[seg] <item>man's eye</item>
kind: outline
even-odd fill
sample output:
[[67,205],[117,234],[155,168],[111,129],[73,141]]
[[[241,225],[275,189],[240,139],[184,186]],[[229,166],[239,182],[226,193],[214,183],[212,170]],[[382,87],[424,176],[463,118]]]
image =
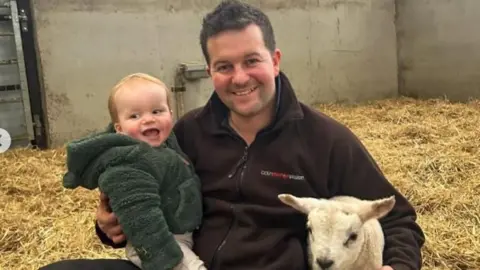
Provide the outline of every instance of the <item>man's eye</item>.
[[229,67],[228,65],[220,65],[222,66],[217,66],[216,69],[217,72],[224,72],[228,71]]
[[259,60],[257,59],[248,59],[247,62],[248,65],[253,65],[259,62]]

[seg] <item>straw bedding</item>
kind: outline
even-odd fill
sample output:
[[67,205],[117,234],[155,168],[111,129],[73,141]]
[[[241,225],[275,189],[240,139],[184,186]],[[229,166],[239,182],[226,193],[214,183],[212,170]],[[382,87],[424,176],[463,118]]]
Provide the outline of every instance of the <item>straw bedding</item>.
[[[455,104],[442,100],[419,101],[403,98],[402,99],[381,101],[356,106],[336,105],[322,105],[317,108],[349,126],[360,138],[371,152],[388,178],[409,198],[419,212],[419,221],[428,239],[424,248],[424,269],[480,269],[480,205],[478,197],[480,191],[480,101],[473,101],[466,104]],[[38,151],[30,149],[14,150],[0,155],[0,262],[0,269],[36,269],[40,266],[62,259],[73,258],[123,258],[123,250],[115,250],[101,245],[95,236],[93,222],[99,193],[83,190],[70,191],[62,189],[60,180],[63,173],[65,156],[63,148],[44,151]]]

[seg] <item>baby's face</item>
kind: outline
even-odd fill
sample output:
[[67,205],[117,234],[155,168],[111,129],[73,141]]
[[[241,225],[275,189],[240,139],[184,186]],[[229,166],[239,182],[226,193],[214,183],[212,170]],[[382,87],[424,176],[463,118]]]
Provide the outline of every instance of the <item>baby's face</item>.
[[135,79],[122,86],[120,90],[116,93],[114,101],[116,105],[118,116],[118,123],[115,124],[116,131],[127,135],[145,142],[153,146],[158,146],[164,142],[168,137],[172,129],[173,125],[172,113],[167,102],[167,94],[165,89],[160,85],[144,79]]

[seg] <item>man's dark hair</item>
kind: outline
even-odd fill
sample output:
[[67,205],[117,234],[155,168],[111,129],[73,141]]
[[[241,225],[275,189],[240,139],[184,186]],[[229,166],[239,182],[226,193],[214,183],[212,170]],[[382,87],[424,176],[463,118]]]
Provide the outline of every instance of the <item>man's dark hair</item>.
[[228,30],[241,30],[253,23],[261,29],[263,37],[264,44],[273,55],[276,46],[274,32],[270,21],[266,14],[257,8],[242,2],[235,0],[224,0],[212,12],[207,14],[204,18],[200,35],[200,42],[203,54],[208,65],[210,62],[210,58],[207,49],[207,40],[211,37]]

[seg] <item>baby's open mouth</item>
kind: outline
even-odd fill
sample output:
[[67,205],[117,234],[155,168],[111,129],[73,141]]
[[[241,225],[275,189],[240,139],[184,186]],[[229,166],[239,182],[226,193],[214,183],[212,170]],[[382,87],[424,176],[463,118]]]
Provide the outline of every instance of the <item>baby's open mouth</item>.
[[154,137],[159,135],[160,131],[159,129],[155,128],[151,128],[144,130],[142,133],[143,136],[150,137]]

